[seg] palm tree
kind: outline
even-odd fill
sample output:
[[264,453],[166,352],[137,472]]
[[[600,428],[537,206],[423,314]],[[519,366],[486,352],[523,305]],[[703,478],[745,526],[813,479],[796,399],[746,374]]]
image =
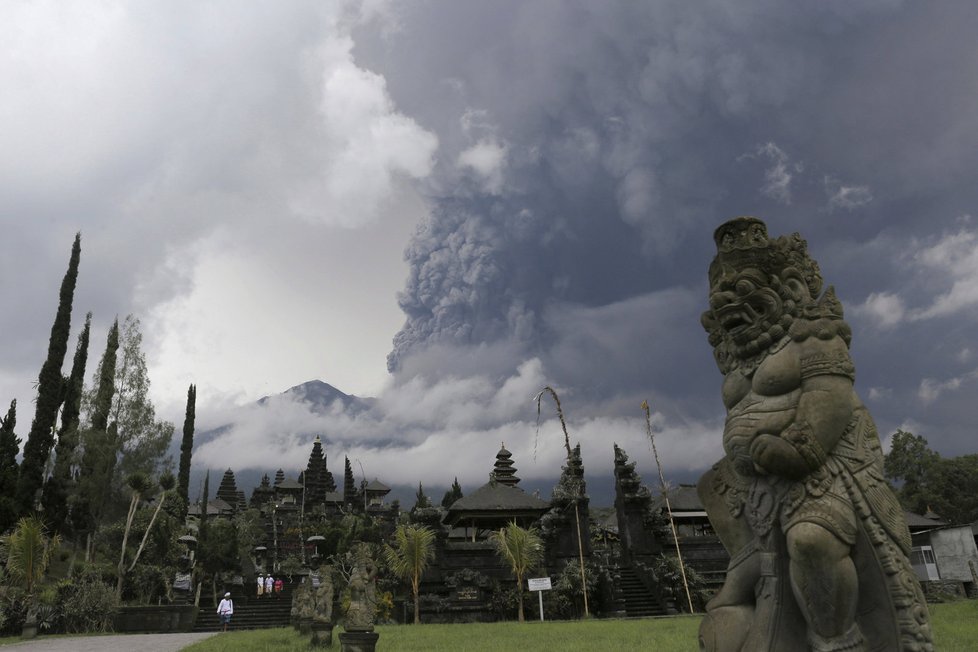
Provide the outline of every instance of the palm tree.
[[176,485],[176,480],[172,473],[167,472],[160,477],[159,481],[161,492],[157,506],[145,531],[139,547],[129,567],[127,572],[131,572],[135,567],[142,552],[158,515],[162,508],[169,493]]
[[400,578],[411,582],[414,605],[414,623],[418,625],[420,621],[419,598],[420,578],[434,556],[435,533],[427,527],[418,525],[400,525],[394,533],[394,546],[385,545],[384,554],[385,559],[392,572]]
[[35,516],[20,518],[12,533],[2,539],[7,551],[7,571],[14,584],[24,589],[28,606],[27,617],[24,627],[24,636],[29,638],[36,634],[36,619],[37,615],[36,590],[48,567],[52,552],[60,546],[60,536],[56,535],[49,539],[46,534],[43,522]]
[[118,565],[117,599],[121,601],[123,583],[126,570],[125,565],[125,555],[128,538],[138,505],[142,498],[152,490],[153,484],[147,475],[141,472],[130,474],[126,482],[132,493],[121,549],[120,558]]
[[523,595],[523,581],[528,571],[537,566],[543,558],[543,542],[536,528],[525,529],[517,525],[514,521],[497,532],[493,532],[490,537],[498,552],[509,564],[517,580],[518,616],[519,622],[524,622]]

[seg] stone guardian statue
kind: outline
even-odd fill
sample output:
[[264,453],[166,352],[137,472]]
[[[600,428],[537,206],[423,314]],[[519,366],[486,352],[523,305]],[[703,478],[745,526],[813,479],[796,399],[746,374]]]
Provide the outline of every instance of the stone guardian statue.
[[724,457],[698,482],[699,493],[715,530],[731,556],[724,586],[709,604],[700,631],[700,648],[710,652],[780,652],[785,650],[930,652],[933,647],[926,603],[909,562],[910,538],[901,507],[882,474],[883,455],[875,425],[854,391],[854,368],[849,352],[851,333],[832,287],[822,293],[822,276],[799,234],[771,239],[762,220],[741,216],[720,226],[714,234],[718,252],[709,269],[709,309],[701,316],[723,378],[722,397],[727,413],[723,436]]

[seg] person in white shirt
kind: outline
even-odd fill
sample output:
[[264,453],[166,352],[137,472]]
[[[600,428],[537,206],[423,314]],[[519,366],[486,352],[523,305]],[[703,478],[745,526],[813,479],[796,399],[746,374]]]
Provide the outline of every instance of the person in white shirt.
[[265,579],[265,583],[264,592],[267,598],[271,598],[273,593],[274,580],[272,575],[269,573]]
[[223,625],[223,631],[226,632],[233,613],[233,605],[230,592],[226,592],[218,607],[217,612],[220,618],[220,621]]

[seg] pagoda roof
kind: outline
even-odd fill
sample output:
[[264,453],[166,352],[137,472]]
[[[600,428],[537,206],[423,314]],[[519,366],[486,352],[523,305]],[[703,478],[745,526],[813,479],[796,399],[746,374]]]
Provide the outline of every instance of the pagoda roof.
[[[702,502],[699,497],[696,486],[690,485],[680,485],[668,488],[668,495],[670,507],[673,513],[682,512],[701,512],[705,510]],[[654,504],[657,509],[665,509],[665,502],[661,492],[654,500]]]
[[368,484],[364,489],[368,492],[380,492],[389,493],[391,490],[391,488],[387,486],[375,478],[375,479]]
[[457,500],[448,509],[449,515],[461,515],[465,513],[479,512],[484,513],[527,512],[539,511],[541,514],[550,507],[549,503],[525,492],[521,489],[492,480],[472,493]]
[[326,492],[325,495],[324,502],[328,503],[332,503],[341,504],[344,502],[344,497],[342,492],[337,492]]
[[285,478],[282,482],[275,485],[275,489],[301,490],[304,488],[303,484],[295,480],[289,478]]

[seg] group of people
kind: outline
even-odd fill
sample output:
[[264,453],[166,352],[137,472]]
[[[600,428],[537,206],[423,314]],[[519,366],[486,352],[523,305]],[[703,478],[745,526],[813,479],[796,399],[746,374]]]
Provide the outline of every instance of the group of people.
[[265,575],[259,573],[256,580],[257,586],[257,598],[262,598],[263,596],[270,597],[274,596],[279,598],[284,586],[284,582],[282,578],[275,579],[271,574]]
[[[259,573],[256,580],[257,586],[257,598],[264,596],[271,597],[274,595],[277,599],[283,590],[284,586],[284,582],[282,578],[275,579],[271,574],[266,575]],[[230,592],[227,592],[220,603],[217,610],[224,631],[227,631],[233,612],[233,605]]]

